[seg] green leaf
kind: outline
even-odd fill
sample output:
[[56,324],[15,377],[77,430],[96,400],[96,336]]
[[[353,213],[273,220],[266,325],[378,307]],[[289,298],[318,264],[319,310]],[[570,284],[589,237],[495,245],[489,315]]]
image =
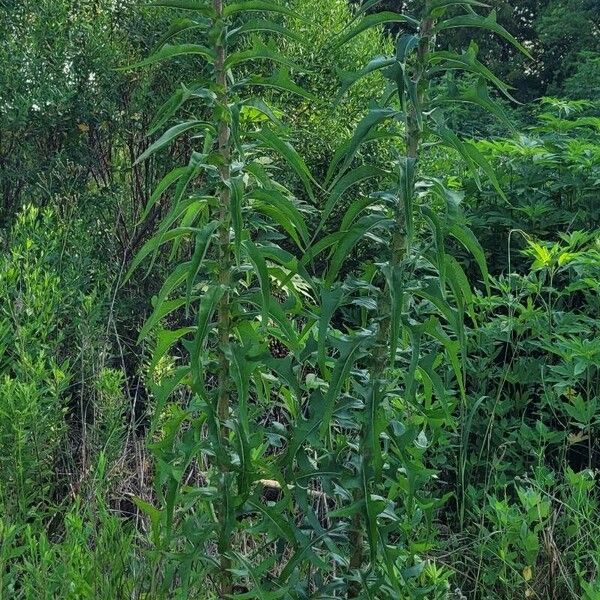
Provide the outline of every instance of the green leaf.
[[362,491],[364,499],[365,518],[367,525],[367,535],[369,543],[369,550],[371,562],[375,562],[377,557],[378,543],[378,533],[377,516],[383,509],[382,502],[375,503],[371,498],[369,470],[372,468],[364,458],[361,462],[361,466],[360,470]]
[[165,147],[184,133],[190,130],[199,128],[206,129],[215,133],[214,127],[210,123],[194,120],[178,124],[172,127],[168,130],[156,141],[147,148],[137,159],[133,165],[137,165],[152,155]]
[[273,0],[249,0],[245,1],[226,5],[224,9],[224,16],[228,17],[241,12],[251,12],[255,11],[266,12],[272,12],[282,14],[290,17],[299,18],[298,15],[291,10],[283,6],[278,4]]
[[162,511],[142,499],[138,497],[133,497],[133,501],[138,508],[149,517],[151,525],[153,544],[159,547],[160,545],[162,516]]
[[202,56],[208,63],[212,64],[214,60],[214,52],[206,46],[188,43],[188,44],[171,45],[167,44],[158,51],[147,58],[135,64],[117,69],[122,71],[134,69],[153,65],[159,62],[181,56]]
[[341,394],[343,388],[346,383],[351,370],[354,367],[357,357],[365,343],[372,336],[371,332],[360,332],[347,339],[341,343],[340,354],[336,361],[335,367],[329,382],[329,387],[325,399],[325,409],[320,426],[320,433],[323,438],[327,437],[332,419],[335,411],[335,405]]
[[248,404],[250,380],[251,374],[256,365],[247,360],[245,349],[238,345],[230,345],[224,349],[229,360],[230,374],[237,390],[237,412],[238,420],[241,426],[244,437],[248,438],[250,427],[248,413]]
[[481,107],[489,113],[494,115],[499,121],[509,129],[516,133],[516,128],[514,122],[507,115],[500,104],[492,99],[489,94],[485,81],[481,78],[476,86],[468,86],[464,89],[459,90],[458,88],[454,87],[447,96],[439,96],[432,105],[448,103],[465,103],[477,105]]
[[433,131],[447,146],[455,148],[466,162],[474,177],[479,187],[481,187],[481,183],[477,167],[481,168],[487,176],[491,183],[502,198],[507,200],[506,196],[500,185],[493,168],[473,143],[463,141],[451,130],[444,126],[439,126]]
[[140,219],[140,223],[144,221],[156,203],[166,190],[187,172],[188,166],[174,168],[166,175],[163,178],[159,183],[151,196]]
[[204,0],[155,0],[149,4],[150,6],[170,8],[195,11],[204,16],[211,17],[215,16],[214,8]]
[[300,265],[305,266],[309,264],[315,257],[328,248],[338,243],[347,233],[343,231],[339,231],[328,235],[321,239],[317,242],[308,247],[300,262]]
[[448,229],[449,233],[459,241],[472,255],[480,268],[484,282],[489,294],[489,273],[485,256],[485,253],[475,234],[466,226],[458,223],[454,223]]
[[124,279],[124,283],[126,283],[145,258],[158,250],[160,246],[183,236],[194,235],[199,231],[197,228],[184,227],[174,229],[164,234],[154,236],[145,243],[137,254],[132,262]]
[[165,317],[186,304],[186,297],[182,297],[171,300],[167,300],[163,302],[157,307],[146,321],[139,334],[137,344],[141,343],[164,317]]
[[168,296],[186,279],[189,263],[184,263],[177,266],[171,274],[166,279],[157,296],[153,299],[154,311],[144,325],[139,335],[137,343],[142,342],[159,320],[177,308],[177,306],[173,307],[169,306],[169,312],[164,313],[163,306],[167,301]]
[[387,284],[389,290],[391,303],[390,312],[389,357],[390,355],[390,364],[394,366],[396,359],[396,353],[399,341],[402,321],[402,314],[404,307],[404,285],[403,278],[404,270],[402,266],[398,265],[385,265],[382,270],[386,278]]
[[273,150],[291,166],[301,180],[311,200],[316,201],[312,185],[312,182],[316,182],[303,159],[290,143],[277,134],[269,128],[265,128],[252,135],[264,145]]
[[353,248],[369,231],[384,224],[389,223],[389,219],[380,215],[374,214],[365,216],[358,220],[348,231],[343,233],[336,246],[330,262],[325,279],[325,284],[330,287],[337,277],[338,273],[344,262],[350,255]]
[[303,394],[296,374],[293,369],[293,359],[291,355],[284,358],[274,358],[269,354],[261,359],[267,368],[273,371],[278,375],[281,382],[285,382],[289,388],[295,395],[298,402],[302,401]]
[[335,42],[334,47],[338,48],[346,43],[364,31],[377,26],[390,23],[406,23],[416,28],[419,26],[419,22],[415,19],[411,17],[390,11],[386,11],[368,15],[361,20],[358,25],[345,34]]
[[321,219],[314,236],[316,237],[323,227],[334,209],[337,203],[348,190],[359,183],[371,178],[383,178],[389,175],[389,172],[372,165],[362,165],[347,173],[336,181],[325,204],[321,210]]
[[268,529],[277,532],[277,538],[281,538],[286,540],[295,546],[296,544],[294,533],[291,527],[283,517],[280,512],[266,506],[259,501],[248,500],[247,504],[260,514],[270,525]]
[[434,243],[436,252],[435,257],[431,262],[437,269],[440,282],[440,287],[444,292],[445,288],[445,274],[446,260],[444,238],[444,227],[438,214],[427,206],[422,206],[420,212],[429,224],[434,235]]
[[282,65],[289,68],[301,71],[307,71],[303,68],[287,58],[284,54],[277,50],[271,48],[256,39],[252,48],[235,52],[229,55],[225,62],[225,68],[230,69],[245,62],[261,60],[268,60]]
[[308,243],[308,229],[305,220],[293,201],[277,190],[273,189],[254,189],[248,193],[248,199],[253,200],[252,204],[252,208],[273,218],[276,223],[284,228],[301,249]]
[[240,36],[259,32],[273,33],[300,43],[304,42],[302,36],[272,21],[260,19],[251,19],[239,27],[233,30],[228,33],[228,39],[231,43],[240,37]]
[[447,254],[444,256],[445,262],[445,273],[460,311],[464,310],[465,303],[470,315],[474,323],[476,322],[476,316],[473,310],[473,293],[468,279],[461,265],[453,256]]
[[493,186],[501,197],[505,200],[508,200],[498,180],[494,169],[483,155],[473,143],[464,141],[463,144],[464,151],[471,161],[474,164],[481,168]]
[[337,100],[338,101],[347,93],[352,86],[365,77],[375,72],[382,70],[395,64],[397,59],[384,56],[378,56],[373,59],[362,69],[356,72],[340,72],[339,75],[341,83],[340,89],[338,93]]
[[281,455],[279,462],[282,468],[292,469],[294,460],[299,450],[306,440],[322,426],[326,411],[326,402],[321,392],[317,390],[312,395],[308,406],[310,413],[309,420],[302,419],[294,424],[294,429],[289,431],[288,436],[288,444],[287,451]]
[[503,27],[497,23],[496,12],[493,11],[486,17],[472,13],[470,14],[460,15],[438,23],[434,30],[436,33],[442,31],[452,28],[469,28],[467,27],[482,28],[491,31],[499,35],[519,50],[526,56],[531,59],[533,58],[527,49],[521,44]]
[[260,98],[251,98],[240,101],[238,104],[241,113],[250,116],[251,119],[256,119],[257,113],[260,113],[272,122],[276,126],[281,127],[282,123],[276,112],[280,112],[276,109],[272,109],[265,101]]
[[340,284],[332,288],[323,288],[322,293],[320,307],[320,312],[318,324],[318,352],[317,359],[321,372],[324,377],[328,374],[325,366],[327,334],[329,328],[329,324],[343,297],[343,290]]
[[237,83],[234,89],[251,86],[266,87],[276,89],[283,92],[287,92],[311,101],[315,101],[316,97],[293,81],[285,70],[281,70],[268,77],[258,76],[252,76],[242,81]]
[[271,295],[270,290],[270,280],[268,270],[265,259],[259,248],[250,239],[245,239],[242,244],[246,252],[249,259],[256,269],[255,273],[259,281],[260,286],[263,299],[262,306],[262,326],[266,331],[269,321],[269,308]]
[[150,136],[157,132],[170,118],[174,116],[181,107],[191,98],[204,98],[211,104],[216,98],[216,94],[207,89],[198,86],[195,88],[190,89],[183,85],[172,94],[172,95],[158,110],[149,128],[148,135]]
[[405,393],[406,399],[409,404],[414,405],[416,398],[416,387],[415,383],[416,375],[419,365],[419,361],[421,354],[421,343],[425,325],[417,325],[409,324],[407,328],[411,341],[411,358],[409,366],[405,374]]
[[148,368],[150,372],[153,372],[157,365],[167,352],[178,340],[192,332],[195,331],[195,327],[185,327],[175,330],[168,330],[162,329],[157,332],[156,337],[156,345],[152,355],[152,359]]
[[376,109],[369,112],[361,121],[356,128],[355,132],[348,145],[345,152],[345,159],[338,173],[338,177],[342,176],[350,166],[360,146],[367,137],[373,128],[388,120],[395,118],[399,115],[398,110],[385,108],[386,109]]
[[[299,352],[301,348],[299,339],[294,327],[293,323],[279,302],[270,295],[268,309],[269,316],[278,327],[275,331],[270,331],[274,336],[278,338],[295,353]],[[241,299],[251,303],[262,310],[264,299],[261,291],[261,294],[253,293],[242,295]]]
[[349,230],[356,219],[360,214],[372,205],[376,201],[371,197],[367,197],[363,198],[360,198],[351,203],[341,222],[340,231],[344,231]]
[[186,303],[189,308],[194,281],[208,250],[212,236],[220,223],[214,220],[203,227],[198,233],[196,237],[196,243],[194,253],[190,262],[190,267],[187,275],[186,296],[187,301]]
[[243,233],[242,205],[244,196],[244,184],[243,177],[232,177],[228,183],[231,190],[231,216],[234,233],[234,244],[236,259],[239,266],[240,260],[240,255]]
[[488,5],[477,0],[430,0],[427,6],[428,8],[428,14],[437,17],[442,16],[447,8],[455,6],[461,6],[465,7],[472,6],[484,8],[488,8]]
[[518,104],[518,101],[508,91],[512,88],[500,79],[489,69],[476,59],[477,51],[477,46],[472,43],[468,50],[461,54],[451,51],[438,51],[430,53],[429,60],[432,65],[429,70],[429,74],[433,75],[437,73],[446,73],[453,70],[463,70],[477,75],[481,78],[490,82],[512,102]]
[[167,42],[181,33],[185,31],[189,31],[197,29],[206,29],[210,27],[211,21],[207,19],[203,19],[201,20],[184,17],[173,20],[167,32],[160,38],[155,47],[154,51],[158,51]]
[[209,332],[212,316],[219,302],[225,293],[225,289],[219,285],[215,285],[209,287],[201,297],[198,311],[196,332],[195,336],[193,349],[191,355],[192,372],[198,372],[199,367],[195,366],[199,364],[203,348]]
[[400,173],[399,182],[399,199],[403,207],[404,217],[406,232],[406,246],[409,250],[412,247],[414,235],[414,212],[413,205],[415,190],[415,173],[416,159],[409,157],[400,157],[399,162]]

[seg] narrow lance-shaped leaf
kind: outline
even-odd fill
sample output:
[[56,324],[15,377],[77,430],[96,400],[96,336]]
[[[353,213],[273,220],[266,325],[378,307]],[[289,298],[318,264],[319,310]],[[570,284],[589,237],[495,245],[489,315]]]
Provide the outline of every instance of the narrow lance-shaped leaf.
[[249,198],[254,201],[252,204],[253,208],[270,216],[275,220],[277,224],[284,228],[302,249],[302,243],[306,244],[308,241],[308,228],[302,215],[291,199],[287,198],[281,191],[274,190],[255,189],[248,193]]
[[157,296],[153,299],[154,311],[147,320],[138,337],[138,344],[143,341],[160,319],[168,314],[162,308],[170,294],[186,279],[189,263],[182,263],[176,267],[172,273],[166,279]]
[[246,252],[249,259],[256,269],[256,275],[259,281],[261,292],[263,297],[262,306],[262,326],[265,331],[268,326],[269,318],[269,308],[271,295],[270,292],[270,282],[267,265],[264,257],[260,251],[259,247],[254,244],[250,239],[245,239],[242,244]]
[[351,203],[341,222],[340,231],[345,231],[351,228],[352,225],[360,214],[373,205],[376,200],[371,197],[367,197],[363,198],[360,198]]
[[413,246],[414,230],[414,212],[413,205],[415,189],[415,171],[416,159],[411,157],[402,157],[399,162],[400,171],[399,186],[399,194],[400,200],[404,214],[404,222],[406,229],[406,248],[409,249]]
[[430,53],[430,62],[433,66],[429,70],[430,77],[440,72],[444,74],[450,71],[457,70],[463,70],[474,74],[491,83],[504,95],[512,102],[518,103],[516,99],[508,92],[511,88],[476,58],[477,47],[472,44],[468,51],[462,54],[458,54],[452,51],[439,51]]
[[343,296],[343,291],[342,286],[338,285],[330,289],[324,288],[322,292],[319,321],[318,324],[318,350],[317,361],[323,376],[327,376],[327,370],[325,365],[327,334],[330,322],[336,310],[340,304]]
[[361,477],[361,484],[363,489],[364,505],[367,528],[367,535],[369,543],[369,549],[371,562],[375,562],[377,558],[378,542],[378,536],[377,515],[380,511],[377,505],[381,506],[383,502],[375,503],[371,497],[370,486],[371,478],[370,474],[371,466],[363,459],[361,465],[360,473]]
[[297,33],[281,25],[271,21],[262,19],[251,19],[239,27],[233,30],[228,33],[228,40],[232,42],[241,36],[254,33],[261,32],[273,33],[300,43],[303,43],[303,38]]
[[208,129],[214,133],[214,129],[211,124],[203,121],[194,120],[178,124],[172,127],[168,130],[155,142],[148,147],[138,158],[135,162],[134,165],[138,164],[165,147],[184,133],[193,129]]
[[290,143],[283,139],[269,128],[263,128],[260,132],[254,133],[254,137],[273,150],[291,166],[301,180],[311,200],[316,201],[313,189],[312,182],[316,183],[307,166],[303,159]]
[[156,345],[152,355],[152,359],[148,368],[152,373],[160,361],[172,346],[183,337],[184,337],[195,331],[195,327],[185,327],[174,330],[159,330],[156,335]]
[[438,18],[443,15],[446,9],[455,6],[471,7],[473,6],[483,8],[487,8],[489,5],[479,1],[480,0],[430,0],[427,6],[429,13],[427,13],[435,18]]
[[[325,181],[329,188],[336,185],[337,180],[334,180],[334,176],[340,164],[344,159],[354,138],[350,138],[345,141],[335,150],[334,155],[329,165],[325,179]],[[362,143],[372,142],[393,139],[397,136],[388,132],[382,132],[371,129],[363,139]],[[342,177],[341,173],[338,177]]]
[[327,436],[335,410],[335,405],[342,391],[344,385],[347,381],[350,371],[354,367],[357,357],[360,352],[362,347],[371,336],[370,332],[361,332],[353,336],[341,344],[340,355],[336,361],[336,365],[329,381],[329,387],[325,399],[325,411],[320,428],[320,432],[323,438]]
[[308,100],[315,101],[315,96],[294,82],[285,70],[280,70],[268,77],[258,76],[252,76],[237,83],[235,88],[242,88],[251,86],[266,87],[276,89],[280,91],[290,93]]
[[185,166],[181,167],[177,167],[164,176],[152,194],[148,202],[140,219],[140,223],[145,220],[156,203],[169,187],[175,183],[181,177],[186,173],[188,167]]
[[528,50],[520,43],[503,27],[497,23],[496,12],[492,11],[486,18],[475,13],[457,16],[441,22],[436,26],[435,31],[438,32],[452,28],[469,28],[467,27],[482,28],[498,34],[529,58],[533,58]]
[[322,229],[329,218],[337,203],[350,188],[368,179],[375,178],[382,178],[388,175],[388,172],[373,165],[361,165],[346,174],[338,180],[330,191],[330,195],[321,210],[321,219],[314,235],[315,238]]
[[390,23],[405,23],[410,25],[415,28],[419,26],[419,22],[415,19],[411,17],[390,11],[385,11],[365,16],[358,25],[342,36],[335,42],[335,47],[339,47],[345,44],[361,33],[371,28]]
[[[269,299],[269,305],[268,310],[270,319],[274,322],[278,329],[273,335],[281,339],[286,346],[290,347],[293,352],[299,352],[301,348],[299,343],[298,336],[294,329],[294,325],[286,313],[276,299],[271,296]],[[263,308],[263,294],[252,293],[248,295],[242,295],[241,298],[253,304],[261,309]]]
[[396,353],[400,337],[403,310],[404,306],[404,295],[405,293],[402,274],[402,268],[398,265],[386,265],[382,270],[386,278],[391,303],[390,312],[389,353],[390,359],[390,364],[395,364],[396,358]]
[[238,345],[230,345],[225,351],[229,359],[230,373],[233,380],[236,384],[236,388],[238,397],[237,410],[238,421],[240,425],[244,436],[247,440],[250,430],[248,410],[248,403],[250,387],[250,379],[251,373],[255,365],[249,362],[246,357],[245,349]]
[[445,258],[444,235],[444,228],[440,218],[436,212],[426,205],[420,208],[422,214],[430,224],[434,235],[434,240],[436,252],[436,266],[439,274],[440,282],[440,287],[444,292],[445,288],[445,268],[446,262]]
[[225,6],[224,11],[224,16],[228,17],[238,13],[253,12],[270,12],[282,14],[290,17],[299,18],[299,16],[292,10],[272,0],[247,0],[243,2],[232,3]]
[[188,10],[197,12],[203,16],[211,17],[215,16],[214,8],[204,0],[155,0],[149,4],[151,6]]
[[198,233],[196,237],[196,243],[194,253],[190,262],[190,267],[187,275],[186,296],[186,303],[189,308],[194,281],[208,250],[212,236],[218,227],[218,222],[214,221],[204,226]]
[[211,104],[216,99],[216,95],[211,91],[199,85],[188,87],[182,84],[158,110],[151,124],[148,132],[148,136],[154,135],[168,120],[172,118],[187,101],[193,98],[201,98],[207,101],[207,104]]
[[341,83],[337,98],[339,102],[352,86],[365,77],[375,72],[382,70],[395,64],[397,60],[393,57],[379,56],[370,61],[364,68],[356,72],[340,72],[339,75]]
[[225,289],[221,286],[215,285],[210,287],[202,294],[198,311],[196,332],[193,349],[191,353],[192,370],[198,370],[193,366],[198,364],[209,330],[212,317],[218,303],[223,296]]
[[348,258],[355,245],[371,230],[385,223],[390,222],[387,218],[380,215],[367,215],[360,219],[341,237],[336,246],[330,262],[325,282],[326,285],[330,286],[336,278],[338,273],[342,266],[344,261]]
[[182,237],[196,234],[199,230],[196,228],[185,227],[181,228],[177,228],[169,231],[163,235],[156,235],[147,241],[134,258],[124,279],[124,282],[127,282],[143,261],[151,254],[157,252],[161,245]]
[[180,34],[180,33],[187,32],[198,29],[206,29],[210,27],[211,23],[210,19],[200,18],[201,19],[196,18],[194,19],[186,17],[173,20],[167,32],[160,38],[155,47],[156,52],[170,40]]
[[362,120],[357,127],[353,136],[346,150],[345,159],[338,173],[338,177],[344,174],[350,166],[360,146],[365,140],[372,129],[378,125],[384,122],[394,118],[400,114],[394,109],[376,109],[369,112]]
[[181,56],[199,56],[203,58],[209,63],[214,62],[214,52],[205,46],[197,44],[187,44],[171,45],[167,44],[158,51],[147,58],[135,64],[120,68],[116,70],[130,70],[143,67],[150,66],[162,61]]
[[476,236],[466,225],[462,225],[458,223],[454,223],[448,229],[449,233],[459,241],[474,257],[481,271],[485,285],[489,294],[489,273],[484,251]]
[[239,265],[240,262],[240,254],[243,232],[242,206],[244,195],[244,183],[242,177],[232,177],[228,183],[231,190],[231,216],[234,233],[234,244],[236,260]]
[[268,60],[282,65],[287,68],[304,71],[301,67],[289,59],[279,51],[275,50],[260,42],[255,42],[254,46],[247,50],[243,50],[230,54],[226,60],[225,64],[225,68],[230,69],[240,64],[251,61],[264,60]]

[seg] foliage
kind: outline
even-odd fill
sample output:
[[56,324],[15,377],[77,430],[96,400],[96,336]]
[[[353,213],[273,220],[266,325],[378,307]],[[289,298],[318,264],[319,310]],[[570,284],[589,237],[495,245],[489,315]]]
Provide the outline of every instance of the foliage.
[[469,355],[467,385],[474,404],[469,420],[469,504],[478,550],[468,557],[474,564],[461,566],[477,571],[476,556],[479,551],[486,570],[477,574],[475,588],[481,596],[507,597],[524,588],[542,597],[579,597],[595,576],[593,549],[571,546],[572,536],[594,535],[594,522],[585,520],[595,506],[592,466],[596,457],[597,401],[600,392],[598,374],[598,291],[596,282],[600,265],[598,233],[573,232],[555,243],[542,243],[528,237],[525,254],[532,267],[524,276],[514,272],[495,281],[492,296],[478,299],[481,326],[470,334],[470,343],[477,352]]
[[520,261],[518,251],[523,238],[510,232],[521,229],[538,238],[556,238],[560,231],[584,228],[590,230],[600,225],[600,208],[595,194],[600,174],[598,169],[599,147],[597,108],[594,103],[585,101],[570,101],[547,98],[541,102],[537,111],[537,121],[526,133],[517,137],[480,141],[478,147],[494,167],[497,178],[509,201],[504,200],[491,185],[482,193],[477,190],[475,180],[465,182],[465,186],[473,196],[471,220],[475,232],[490,254],[489,261],[493,272],[505,270],[510,260],[517,265]]
[[0,598],[428,598],[598,598],[597,473],[600,425],[598,122],[593,84],[598,52],[596,3],[566,0],[480,3],[475,0],[385,1],[161,0],[152,7],[136,0],[1,2],[0,81],[0,220]]

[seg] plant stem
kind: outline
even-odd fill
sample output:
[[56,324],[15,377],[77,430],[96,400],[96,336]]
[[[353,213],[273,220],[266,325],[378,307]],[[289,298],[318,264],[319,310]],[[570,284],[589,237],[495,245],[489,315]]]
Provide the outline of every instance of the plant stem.
[[[218,234],[218,245],[219,283],[225,291],[217,308],[218,352],[218,390],[217,413],[220,424],[221,443],[224,447],[228,441],[228,432],[225,423],[229,417],[231,388],[229,373],[229,363],[226,352],[230,340],[231,326],[230,294],[232,262],[230,232],[231,219],[230,210],[231,194],[229,186],[231,171],[230,129],[226,118],[228,106],[228,98],[227,75],[225,65],[227,51],[226,46],[225,26],[224,25],[215,45],[215,72],[218,98],[214,118],[219,121],[218,132],[218,152],[221,158],[218,218],[219,223]],[[221,514],[219,520],[223,528],[219,542],[220,564],[220,594],[222,598],[229,597],[233,590],[230,568],[231,562],[227,555],[231,547],[230,538],[226,531],[228,514]],[[220,464],[220,495],[229,494],[228,483],[228,465]],[[217,22],[222,23],[224,10],[224,0],[214,0],[214,6]],[[227,502],[222,502],[221,506],[227,506]]]
[[[420,27],[421,38],[417,52],[412,79],[417,89],[417,104],[413,103],[408,95],[404,103],[402,97],[399,101],[407,106],[405,144],[407,161],[412,161],[415,165],[418,158],[422,137],[419,114],[426,99],[428,86],[427,73],[427,66],[432,43],[432,31],[435,23],[434,19],[424,17]],[[382,295],[381,313],[385,315],[380,323],[376,341],[369,367],[372,390],[371,401],[377,405],[371,408],[376,415],[379,411],[379,400],[385,396],[386,372],[393,362],[389,350],[390,344],[392,299],[391,290],[386,282]],[[412,236],[406,236],[411,228],[408,221],[412,219],[412,199],[415,193],[415,177],[413,176],[404,192],[410,196],[405,203],[399,200],[395,216],[395,223],[390,260],[390,267],[395,270],[411,252]],[[350,564],[351,570],[355,571],[361,568],[365,560],[364,538],[361,515],[357,513],[353,520],[353,533],[351,537],[352,553]],[[361,434],[361,454],[364,468],[369,468],[372,460],[369,438],[372,428],[377,426],[378,419],[374,418],[374,422],[363,423]],[[357,598],[360,594],[360,585],[354,581],[349,587],[348,598]],[[365,500],[362,489],[357,495],[357,499]],[[406,177],[410,167],[406,166]]]

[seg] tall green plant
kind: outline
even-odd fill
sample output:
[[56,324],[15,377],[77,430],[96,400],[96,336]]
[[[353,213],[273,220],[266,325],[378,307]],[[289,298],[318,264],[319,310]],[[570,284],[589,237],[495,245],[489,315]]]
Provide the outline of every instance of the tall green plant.
[[[365,76],[380,70],[388,81],[383,102],[368,112],[350,139],[338,150],[327,175],[329,196],[322,215],[321,228],[344,192],[363,179],[376,177],[389,186],[382,192],[352,202],[339,230],[324,237],[313,248],[316,253],[331,248],[324,282],[319,343],[323,378],[330,380],[329,391],[348,389],[360,399],[354,418],[360,431],[354,482],[349,481],[354,501],[346,513],[352,521],[349,595],[355,597],[367,594],[418,594],[418,576],[427,564],[417,556],[431,544],[431,537],[418,541],[417,526],[430,520],[440,502],[428,496],[424,486],[434,473],[425,466],[424,452],[434,440],[443,437],[443,424],[454,426],[451,417],[456,403],[447,384],[452,373],[458,392],[461,428],[458,446],[463,449],[469,409],[463,373],[466,347],[463,323],[467,313],[473,316],[472,291],[460,264],[445,251],[445,239],[451,236],[473,253],[487,286],[487,270],[483,250],[461,218],[459,208],[461,194],[418,170],[424,143],[444,145],[460,153],[478,180],[483,173],[502,194],[494,173],[475,145],[447,126],[447,114],[454,103],[476,103],[503,119],[503,112],[488,93],[486,83],[491,83],[500,93],[510,97],[509,88],[477,60],[477,48],[473,44],[462,53],[437,49],[436,34],[455,27],[477,27],[495,32],[526,52],[496,21],[493,13],[484,18],[473,11],[481,2],[427,1],[420,16],[415,17],[388,11],[366,14],[378,1],[364,2],[354,23],[335,42],[340,46],[371,27],[398,22],[408,30],[397,37],[395,56],[377,56],[360,73],[344,75],[343,92]],[[331,372],[326,365],[324,335],[339,313],[354,303],[363,306],[362,329],[351,334],[345,349],[340,349],[338,328],[329,328],[329,335],[341,357]],[[339,275],[350,251],[365,238],[381,244],[376,264],[362,266],[358,282],[342,283]],[[384,138],[398,139],[402,149],[393,164],[354,166],[362,145]],[[475,75],[479,80],[477,87],[462,89],[446,85],[447,74],[456,70]],[[465,469],[461,450],[457,475],[456,494],[461,522],[464,517]],[[339,430],[335,394],[330,394],[331,405],[321,431]]]
[[[182,82],[170,100],[159,109],[153,131],[168,124],[178,112],[185,112],[188,120],[172,125],[140,158],[145,159],[188,133],[196,147],[187,166],[178,167],[166,175],[151,198],[147,212],[171,191],[169,214],[132,264],[132,270],[168,243],[179,261],[154,301],[154,310],[139,337],[143,340],[153,330],[157,341],[151,365],[155,367],[174,344],[184,344],[190,361],[155,386],[154,452],[157,463],[157,507],[138,501],[152,523],[153,541],[163,561],[152,584],[153,592],[165,594],[178,585],[186,593],[208,589],[222,597],[282,597],[290,587],[307,587],[296,575],[297,564],[324,562],[314,553],[312,540],[296,525],[290,479],[284,478],[285,464],[276,451],[283,445],[282,422],[301,418],[303,394],[300,384],[300,365],[306,345],[306,323],[312,318],[305,308],[313,296],[311,279],[299,259],[309,244],[305,206],[272,177],[274,155],[294,173],[310,198],[314,198],[314,181],[301,157],[286,139],[284,127],[273,109],[252,92],[264,86],[310,97],[288,74],[297,66],[258,35],[294,36],[287,29],[263,15],[294,15],[276,2],[250,1],[240,3],[164,0],[157,5],[186,11],[165,34],[156,53],[141,63],[142,67],[177,56],[199,61],[198,81]],[[267,60],[279,67],[270,75],[251,74],[252,63]],[[192,392],[187,403],[166,402],[179,384]],[[167,318],[182,325],[172,331],[158,325]],[[281,232],[287,233],[290,242],[280,246]],[[169,43],[180,35],[182,43]]]
[[[449,364],[465,412],[463,318],[471,308],[472,293],[459,263],[444,252],[444,237],[452,235],[472,252],[487,277],[482,249],[460,219],[457,193],[417,171],[422,142],[432,138],[459,151],[477,174],[481,170],[495,183],[494,174],[476,148],[445,125],[444,106],[450,102],[479,102],[499,113],[482,83],[489,79],[506,95],[509,89],[477,61],[474,46],[462,54],[435,50],[435,34],[445,28],[467,25],[489,28],[514,41],[490,16],[484,19],[471,11],[475,2],[428,2],[421,20],[390,12],[363,16],[376,2],[366,2],[347,32],[334,41],[339,47],[366,29],[388,22],[401,22],[416,31],[399,37],[394,58],[378,57],[356,76],[344,75],[343,93],[364,75],[381,70],[390,82],[382,105],[369,112],[331,163],[320,224],[311,237],[300,204],[286,188],[272,179],[265,150],[295,174],[312,201],[322,194],[300,156],[285,139],[279,117],[264,101],[247,95],[255,86],[264,85],[310,96],[290,80],[288,70],[298,69],[292,61],[259,38],[244,46],[246,35],[261,32],[292,35],[277,22],[242,18],[245,11],[291,14],[273,2],[248,1],[237,4],[166,0],[159,5],[189,10],[193,16],[178,20],[162,40],[179,35],[200,35],[202,43],[163,44],[142,66],[172,57],[195,56],[205,65],[199,82],[184,84],[158,113],[156,131],[184,107],[189,120],[172,126],[142,155],[144,159],[186,133],[197,132],[203,149],[193,152],[189,165],[167,174],[150,201],[149,209],[174,187],[168,216],[134,262],[133,269],[168,242],[183,260],[164,283],[141,337],[154,329],[157,341],[153,365],[179,340],[188,349],[190,362],[156,387],[155,452],[158,466],[157,507],[138,502],[152,522],[154,543],[164,560],[153,587],[165,593],[177,583],[188,594],[199,572],[215,580],[214,589],[223,597],[238,593],[245,597],[305,597],[316,589],[334,595],[399,597],[422,593],[429,584],[442,591],[449,575],[417,557],[431,546],[431,522],[440,502],[422,491],[433,472],[425,466],[425,451],[451,421],[454,408],[449,373],[438,374],[440,364]],[[390,189],[350,204],[340,231],[320,236],[336,203],[358,182],[375,177],[390,184]],[[405,151],[392,165],[351,167],[363,143],[388,137],[404,139]],[[481,76],[482,85],[464,96],[429,95],[430,80],[457,68]],[[347,255],[367,236],[386,247],[378,264],[363,264],[359,279],[346,280],[342,272]],[[285,69],[267,77],[249,73],[248,63],[261,59],[281,64]],[[188,402],[166,404],[168,396],[180,382],[192,389]],[[306,268],[317,271],[324,251],[330,252],[322,278],[311,278]],[[467,8],[464,16],[442,20],[447,9],[455,4]],[[166,316],[184,326],[166,331],[157,326]],[[338,327],[345,316],[363,327]],[[465,489],[464,472],[459,469],[458,496]],[[415,542],[409,534],[418,528],[425,537]],[[281,246],[282,231],[290,238]]]

